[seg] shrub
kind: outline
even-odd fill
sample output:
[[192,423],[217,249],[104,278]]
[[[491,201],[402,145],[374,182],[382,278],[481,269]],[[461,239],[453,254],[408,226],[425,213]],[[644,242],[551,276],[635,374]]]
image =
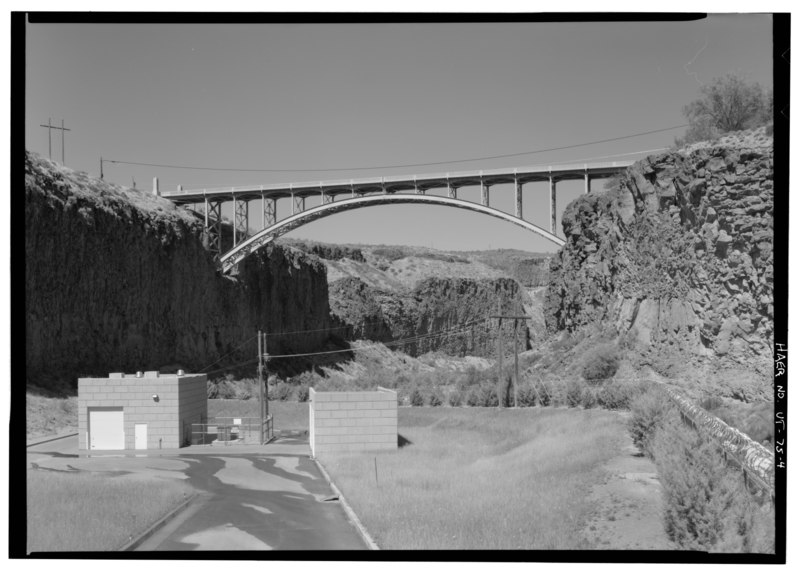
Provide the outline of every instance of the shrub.
[[659,426],[672,408],[670,401],[659,389],[652,387],[644,393],[634,399],[630,404],[631,414],[628,423],[628,427],[633,439],[634,444],[644,453],[653,458],[651,443]]
[[583,395],[583,386],[577,381],[573,379],[567,382],[565,389],[565,401],[567,406],[572,407],[577,407],[582,403]]
[[411,406],[419,407],[424,406],[424,397],[422,393],[418,388],[414,388],[411,393],[410,398],[410,402]]
[[552,397],[553,390],[551,385],[546,382],[543,381],[539,382],[533,382],[534,388],[538,391],[537,395],[538,401],[541,406],[550,406],[553,404]]
[[474,387],[470,389],[467,395],[466,402],[467,406],[482,406],[482,399],[480,389],[479,387]]
[[219,398],[219,394],[218,387],[216,383],[208,379],[207,384],[207,399],[215,399]]
[[485,372],[478,370],[474,365],[470,365],[464,374],[459,378],[457,382],[459,390],[466,391],[483,383],[486,378]]
[[429,405],[434,407],[442,405],[443,401],[440,392],[434,389],[429,396]]
[[681,549],[708,551],[774,553],[774,517],[769,502],[759,503],[745,487],[740,471],[730,468],[716,445],[682,423],[676,415],[659,423],[652,443],[655,460],[664,494],[665,506],[664,521],[667,534]]
[[298,402],[307,402],[309,399],[310,392],[309,390],[310,388],[308,384],[301,384],[297,389],[296,394]]
[[699,402],[699,406],[705,410],[712,413],[718,409],[723,406],[723,402],[721,398],[715,395],[705,397]]
[[519,407],[532,407],[536,405],[536,397],[537,391],[530,382],[524,382],[519,385],[517,396],[517,403]]
[[599,406],[606,409],[613,410],[626,410],[630,408],[631,401],[643,392],[643,385],[636,383],[628,383],[617,381],[612,379],[604,382],[597,396]]
[[591,386],[587,386],[583,388],[581,395],[581,404],[585,409],[596,408],[599,404],[598,396],[601,391],[596,387]]
[[676,138],[676,145],[683,145],[697,141],[713,139],[728,132],[752,128],[771,121],[773,112],[773,94],[771,90],[765,91],[758,82],[748,83],[741,75],[729,74],[723,77],[716,77],[701,87],[702,96],[683,108],[683,113],[689,122],[689,128],[683,138]]
[[464,397],[462,392],[458,390],[454,390],[449,393],[448,398],[448,404],[452,407],[458,407],[462,405],[464,401]]
[[285,382],[279,382],[275,387],[275,400],[282,401],[286,401],[290,399],[293,393],[294,389],[291,385]]
[[583,378],[588,381],[597,381],[607,379],[613,377],[616,373],[619,367],[619,353],[618,348],[614,345],[604,345],[595,349],[588,355],[583,364],[582,373]]
[[499,405],[497,390],[494,384],[486,384],[481,387],[479,395],[479,406],[490,407],[495,407]]

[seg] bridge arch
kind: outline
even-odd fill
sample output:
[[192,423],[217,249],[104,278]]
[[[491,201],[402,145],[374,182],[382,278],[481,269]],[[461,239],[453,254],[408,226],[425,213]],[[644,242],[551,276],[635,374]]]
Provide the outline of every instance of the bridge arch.
[[367,195],[323,204],[288,217],[262,230],[251,237],[241,242],[220,257],[223,272],[227,273],[247,256],[287,233],[309,223],[337,213],[378,205],[399,204],[421,204],[438,205],[473,211],[504,220],[524,228],[550,241],[560,247],[564,245],[565,241],[541,227],[498,209],[473,202],[450,197],[444,197],[432,195],[393,193],[395,194]]

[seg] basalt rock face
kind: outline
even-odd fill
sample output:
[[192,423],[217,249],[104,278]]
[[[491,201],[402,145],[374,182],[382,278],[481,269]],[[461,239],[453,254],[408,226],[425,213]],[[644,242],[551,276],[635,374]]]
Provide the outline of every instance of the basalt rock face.
[[26,159],[25,217],[26,363],[28,382],[38,386],[75,385],[78,376],[104,376],[113,371],[155,370],[168,365],[180,365],[187,370],[211,369],[255,359],[256,351],[255,330],[295,334],[269,337],[270,352],[274,354],[319,350],[328,341],[331,322],[324,265],[295,250],[272,247],[256,253],[241,263],[237,277],[222,276],[208,251],[202,247],[202,226],[190,213],[150,194],[115,186],[59,166],[30,153]]
[[[372,287],[355,277],[336,281],[331,286],[331,309],[335,317],[351,328],[346,338],[364,338],[380,341],[414,339],[395,347],[415,357],[434,350],[450,355],[496,356],[497,348],[497,334],[496,321],[486,321],[487,313],[499,309],[506,313],[514,309],[522,309],[529,299],[514,279],[427,278],[421,281],[412,290],[405,292],[387,292]],[[519,332],[520,350],[526,349],[528,338],[527,326],[520,325]],[[511,352],[513,341],[509,321],[505,321],[506,352]]]
[[551,261],[550,282],[544,306],[548,332],[575,331],[594,322],[614,326],[623,339],[641,351],[670,353],[685,360],[748,369],[767,378],[771,367],[773,311],[773,152],[771,138],[761,138],[761,146],[753,146],[753,138],[726,138],[725,145],[707,144],[653,156],[634,164],[621,179],[618,187],[581,197],[568,206],[562,219],[567,243]]

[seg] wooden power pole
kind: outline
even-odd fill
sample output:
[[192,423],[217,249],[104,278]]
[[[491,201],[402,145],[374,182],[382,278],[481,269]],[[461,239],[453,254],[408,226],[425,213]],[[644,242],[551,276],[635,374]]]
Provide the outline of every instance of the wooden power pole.
[[[501,315],[497,314],[489,317],[498,319],[498,375],[500,383],[504,383],[502,379],[503,375],[502,369],[503,363],[503,342],[502,320],[509,319],[514,321],[514,364],[515,368],[514,379],[514,407],[518,407],[518,398],[517,400],[519,382],[518,341],[518,331],[519,321],[531,318],[523,315]],[[502,403],[503,397],[499,397],[499,403]]]
[[65,132],[71,130],[64,127],[64,119],[61,120],[61,127],[51,125],[51,118],[48,118],[48,125],[40,124],[40,127],[48,128],[48,156],[52,161],[52,152],[51,135],[53,129],[61,130],[62,140],[62,164],[65,164]]

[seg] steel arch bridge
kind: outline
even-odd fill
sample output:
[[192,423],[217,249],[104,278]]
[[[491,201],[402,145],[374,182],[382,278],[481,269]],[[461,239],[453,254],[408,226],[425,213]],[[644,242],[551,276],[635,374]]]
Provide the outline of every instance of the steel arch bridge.
[[[340,212],[377,205],[404,204],[438,205],[469,210],[502,219],[531,231],[559,246],[565,242],[556,235],[556,196],[557,182],[565,180],[584,180],[584,193],[590,193],[592,179],[606,178],[624,171],[633,161],[611,162],[472,171],[408,176],[393,176],[327,181],[189,190],[179,189],[160,193],[155,178],[153,193],[169,199],[178,205],[203,204],[205,229],[210,241],[210,248],[219,258],[224,272],[228,272],[250,254],[286,233],[311,222]],[[527,182],[549,182],[549,230],[523,219],[523,187]],[[515,211],[511,214],[490,206],[490,188],[498,184],[513,184]],[[233,200],[233,248],[223,254],[221,246],[222,205]],[[249,202],[261,199],[261,231],[249,236]],[[481,203],[458,199],[458,189],[466,186],[480,186]],[[292,214],[281,220],[277,219],[277,201],[289,197]],[[320,196],[320,205],[306,210],[306,198]],[[447,188],[447,196],[426,195],[427,190],[437,188]],[[349,196],[344,200],[336,200],[341,195]]]
[[440,205],[465,209],[499,218],[511,222],[537,234],[560,246],[566,243],[562,239],[538,226],[497,209],[468,201],[431,195],[411,194],[390,194],[358,197],[321,205],[296,214],[284,219],[257,233],[253,236],[239,243],[220,257],[224,273],[229,271],[251,253],[266,245],[281,236],[303,225],[334,214],[370,206],[396,204],[419,204]]

